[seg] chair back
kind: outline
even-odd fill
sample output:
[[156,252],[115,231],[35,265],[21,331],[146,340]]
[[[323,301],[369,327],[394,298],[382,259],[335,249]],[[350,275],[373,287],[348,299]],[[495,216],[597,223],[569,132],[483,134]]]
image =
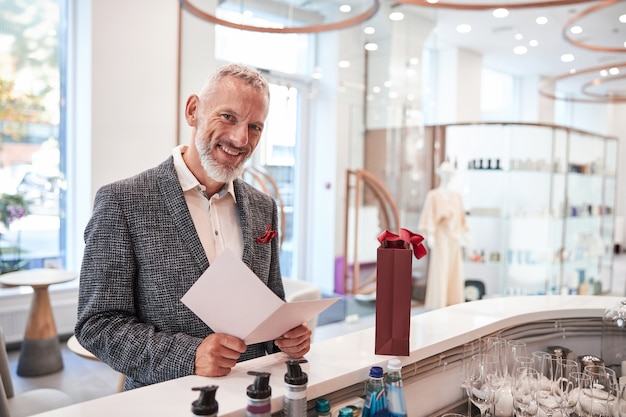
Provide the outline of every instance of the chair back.
[[0,417],[10,417],[10,414],[8,404],[8,399],[14,396],[13,388],[9,366],[8,354],[7,353],[3,329],[0,326]]

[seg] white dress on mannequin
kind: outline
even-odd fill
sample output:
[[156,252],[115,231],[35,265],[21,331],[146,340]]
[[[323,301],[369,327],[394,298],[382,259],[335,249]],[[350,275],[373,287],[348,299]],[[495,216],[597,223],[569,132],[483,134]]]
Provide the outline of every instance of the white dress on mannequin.
[[462,260],[462,242],[467,237],[468,229],[461,194],[451,189],[449,184],[455,170],[445,161],[437,171],[441,181],[439,187],[428,192],[424,204],[419,223],[419,230],[426,238],[426,243],[429,248],[429,261],[425,300],[425,309],[434,309],[465,302],[464,287],[465,283]]

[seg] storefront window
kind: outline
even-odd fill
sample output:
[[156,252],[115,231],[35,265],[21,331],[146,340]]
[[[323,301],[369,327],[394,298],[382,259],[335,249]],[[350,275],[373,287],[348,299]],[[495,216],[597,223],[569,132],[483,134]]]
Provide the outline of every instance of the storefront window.
[[61,78],[59,33],[64,0],[0,0],[0,215],[0,272],[29,268],[62,266],[63,262],[61,238],[65,184],[61,158],[64,142],[61,132]]

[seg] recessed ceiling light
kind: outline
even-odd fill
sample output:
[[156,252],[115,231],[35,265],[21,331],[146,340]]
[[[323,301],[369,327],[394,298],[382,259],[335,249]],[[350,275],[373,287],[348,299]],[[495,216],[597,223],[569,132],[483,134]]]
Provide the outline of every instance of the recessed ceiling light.
[[370,35],[375,33],[376,31],[374,27],[368,26],[364,28],[364,33],[366,34],[370,34]]
[[419,59],[415,57],[413,57],[409,59],[409,64],[412,65],[417,65],[419,63]]
[[570,75],[571,74],[575,74],[577,72],[575,68],[573,68],[569,70]]
[[516,40],[520,40],[524,39],[524,35],[521,33],[517,33],[514,35],[514,39]]
[[344,5],[340,5],[339,10],[343,13],[348,13],[352,10],[351,6],[347,4],[342,4]]
[[364,45],[364,49],[368,51],[375,51],[378,49],[378,45],[375,43],[369,42],[371,43],[367,43]]
[[398,97],[398,93],[395,91],[390,91],[388,95],[390,99],[391,98],[396,98]]
[[492,13],[494,17],[499,18],[503,18],[508,16],[509,15],[509,11],[505,8],[496,8]]
[[350,66],[350,62],[346,60],[341,60],[338,62],[338,66],[341,68],[349,68]]
[[626,14],[623,14],[619,16],[619,21],[623,23],[626,23]]
[[529,46],[533,47],[537,47],[539,43],[537,40],[530,40],[529,42]]
[[527,53],[528,51],[527,47],[522,45],[523,46],[516,46],[513,50],[514,54],[518,55],[522,55]]
[[600,76],[603,77],[609,76],[608,75],[608,71],[606,70],[601,70],[600,72]]
[[392,82],[388,80],[384,82],[384,86],[387,88],[390,88],[392,86]]
[[612,75],[618,75],[620,72],[619,68],[615,67],[613,67],[609,69],[609,74]]
[[373,92],[375,93],[379,93],[381,90],[382,89],[378,86],[374,86],[372,89]]
[[393,21],[400,21],[404,19],[404,14],[401,12],[393,12],[389,14],[389,19]]
[[579,34],[583,32],[583,31],[582,27],[577,25],[570,28],[570,32],[573,34]]
[[459,33],[469,33],[472,29],[471,25],[467,24],[461,24],[456,27],[456,31]]
[[561,55],[561,61],[564,62],[570,62],[574,61],[575,58],[573,54],[565,54]]
[[541,17],[536,18],[536,23],[540,25],[543,25],[548,23],[548,18],[544,16],[539,16]]
[[438,3],[440,1],[438,0],[427,0],[427,3],[434,4]]

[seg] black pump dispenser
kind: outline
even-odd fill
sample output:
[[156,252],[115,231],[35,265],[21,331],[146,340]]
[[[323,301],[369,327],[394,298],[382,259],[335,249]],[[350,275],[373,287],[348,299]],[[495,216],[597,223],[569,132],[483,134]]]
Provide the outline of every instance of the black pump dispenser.
[[247,387],[247,397],[255,399],[263,399],[267,398],[271,396],[271,388],[269,385],[269,379],[271,375],[270,373],[264,372],[249,371],[248,374],[256,376],[254,383]]
[[212,386],[196,387],[192,388],[193,391],[200,391],[199,398],[192,403],[192,412],[196,415],[201,415],[216,416],[218,412],[218,403],[215,398],[217,387],[216,385],[210,385]]
[[300,364],[308,361],[305,359],[291,359],[286,362],[287,366],[287,372],[284,376],[284,382],[291,385],[303,385],[307,384],[308,380],[308,375],[302,371]]

